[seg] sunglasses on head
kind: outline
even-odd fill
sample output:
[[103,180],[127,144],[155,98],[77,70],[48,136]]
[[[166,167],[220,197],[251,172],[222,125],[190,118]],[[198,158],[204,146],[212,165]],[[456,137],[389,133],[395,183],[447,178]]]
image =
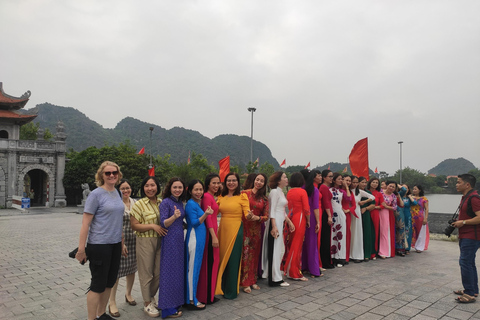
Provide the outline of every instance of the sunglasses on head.
[[110,171],[112,172],[108,171],[103,173],[108,177],[113,174],[114,175],[118,175],[119,172],[117,171]]

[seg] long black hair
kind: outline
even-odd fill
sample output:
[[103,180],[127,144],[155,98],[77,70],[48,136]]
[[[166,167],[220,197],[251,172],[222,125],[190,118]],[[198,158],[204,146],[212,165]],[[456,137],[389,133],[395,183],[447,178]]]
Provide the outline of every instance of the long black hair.
[[360,180],[359,177],[355,176],[356,175],[351,175],[350,177],[353,184],[353,180],[356,179],[358,180],[358,183],[356,188],[355,189],[355,194],[357,197],[360,192],[359,189],[359,184]]
[[314,180],[317,175],[317,173],[313,171],[311,172],[310,172],[306,180],[305,185],[305,189],[307,193],[308,197],[310,197],[313,193],[315,188],[314,184]]

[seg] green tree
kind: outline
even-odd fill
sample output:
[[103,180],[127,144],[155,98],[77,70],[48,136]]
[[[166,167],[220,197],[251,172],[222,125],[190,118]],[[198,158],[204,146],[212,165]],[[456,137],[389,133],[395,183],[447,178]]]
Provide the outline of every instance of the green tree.
[[300,172],[300,170],[304,169],[305,166],[301,165],[296,165],[294,166],[288,166],[285,170],[285,171],[287,174],[287,175],[291,174],[295,172]]
[[248,173],[248,174],[257,172],[258,166],[256,163],[250,161],[246,164],[245,169],[246,167],[246,173]]
[[162,185],[165,185],[169,179],[173,176],[173,173],[176,167],[176,164],[172,163],[170,163],[171,155],[166,153],[163,157],[159,156],[158,156],[153,160],[153,164],[155,167],[155,175],[159,180]]
[[[37,134],[40,127],[39,123],[30,122],[20,127],[20,140],[37,140]],[[53,139],[53,135],[47,127],[44,131],[44,136],[43,138],[48,141],[52,139]]]
[[[411,186],[418,184],[423,185],[424,189],[428,189],[426,176],[425,174],[415,169],[412,169],[408,167],[407,167],[402,170],[402,183]],[[398,169],[393,177],[391,177],[391,178],[398,183],[400,182],[400,172]]]
[[181,164],[176,166],[173,170],[173,174],[178,177],[179,177],[187,184],[193,179],[198,179],[203,181],[208,173],[214,172],[218,172],[214,166],[208,164],[207,159],[203,155],[192,152],[190,159],[191,159],[190,164],[186,163]]
[[130,181],[135,193],[140,186],[141,182],[148,174],[148,168],[149,160],[147,155],[137,155],[136,148],[128,142],[116,146],[106,146],[99,149],[95,147],[90,147],[80,152],[70,150],[66,156],[68,160],[65,166],[65,173],[63,181],[67,196],[67,201],[78,204],[82,193],[81,184],[87,182],[92,190],[96,187],[95,182],[95,175],[101,163],[108,160],[117,163],[120,167],[124,178]]
[[274,166],[267,161],[266,161],[259,167],[259,171],[260,173],[264,173],[267,177],[268,179],[275,171],[275,170]]
[[447,181],[447,188],[448,192],[454,194],[452,193],[457,193],[456,188],[457,177],[449,177]]

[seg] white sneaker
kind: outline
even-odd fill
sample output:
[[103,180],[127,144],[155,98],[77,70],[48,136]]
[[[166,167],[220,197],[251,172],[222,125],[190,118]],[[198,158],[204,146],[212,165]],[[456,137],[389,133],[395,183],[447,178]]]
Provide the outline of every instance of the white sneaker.
[[159,311],[158,310],[153,304],[153,302],[151,302],[148,306],[144,307],[144,311],[148,316],[153,317],[159,317],[160,315]]
[[279,285],[282,287],[286,287],[290,286],[290,284],[284,281]]

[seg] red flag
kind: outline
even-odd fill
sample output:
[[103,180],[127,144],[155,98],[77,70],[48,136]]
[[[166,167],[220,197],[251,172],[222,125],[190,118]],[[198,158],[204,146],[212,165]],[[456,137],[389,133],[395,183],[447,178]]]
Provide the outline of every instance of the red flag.
[[286,159],[284,159],[280,165],[281,168],[283,165],[286,165]]
[[223,182],[226,176],[230,171],[230,156],[228,156],[220,160],[219,161],[219,174],[221,182]]
[[348,171],[347,167],[349,166],[346,166],[343,171],[342,173],[347,173],[347,169]]
[[368,138],[365,138],[358,141],[354,146],[349,156],[350,167],[353,175],[358,177],[363,176],[368,180],[369,176],[368,159]]
[[259,162],[259,158],[257,156],[257,158],[253,164],[254,166],[258,166]]
[[304,169],[308,169],[310,166],[310,161],[305,167]]
[[330,170],[330,164],[328,167],[328,170]]
[[145,147],[144,147],[138,152],[139,156],[140,154],[144,154],[145,150]]
[[155,175],[155,167],[153,167],[148,170],[148,175],[152,177],[156,176]]
[[376,166],[374,173],[378,173],[377,167]]

